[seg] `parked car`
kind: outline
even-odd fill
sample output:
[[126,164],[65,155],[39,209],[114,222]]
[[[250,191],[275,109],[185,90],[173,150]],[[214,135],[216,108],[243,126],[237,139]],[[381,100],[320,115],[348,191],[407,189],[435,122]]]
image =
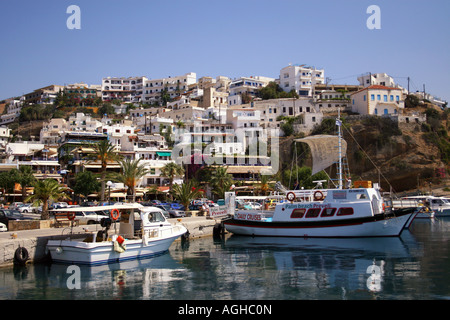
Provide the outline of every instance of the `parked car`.
[[69,206],[66,202],[55,202],[57,203],[53,203],[52,206],[53,209],[66,208]]
[[97,206],[95,202],[93,202],[88,201],[81,203],[81,205],[79,206],[84,207],[90,207]]
[[7,227],[4,223],[0,223],[0,232],[4,232],[7,231]]
[[[79,221],[80,224],[99,224],[102,219],[110,217],[110,211],[108,210],[96,211],[89,211],[89,207],[85,207],[87,208],[72,210],[74,211],[68,211],[75,213],[75,219]],[[53,213],[57,212],[61,212],[59,211],[53,211]],[[66,212],[65,210],[62,212]]]
[[31,204],[24,204],[18,208],[18,211],[21,213],[38,213],[38,207],[36,207]]
[[171,209],[167,212],[169,212],[169,216],[170,218],[174,218],[185,217],[186,216],[185,211],[181,210],[177,210]]
[[30,219],[23,216],[20,212],[16,210],[4,209],[0,209],[0,223],[4,223],[7,227],[8,225],[9,220],[25,220]]
[[172,210],[185,210],[184,206],[182,204],[175,202],[174,202],[170,204]]
[[17,209],[24,204],[22,203],[24,202],[14,202],[8,206],[8,208],[13,210]]
[[161,203],[161,201],[159,200],[150,200],[150,203],[153,205],[160,205]]

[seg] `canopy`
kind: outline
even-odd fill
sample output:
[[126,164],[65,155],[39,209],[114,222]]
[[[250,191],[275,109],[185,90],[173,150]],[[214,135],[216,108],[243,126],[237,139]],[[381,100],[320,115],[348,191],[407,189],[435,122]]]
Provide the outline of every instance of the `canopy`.
[[169,157],[171,156],[171,152],[170,151],[166,151],[162,152],[158,151],[155,153],[159,156],[169,156]]
[[[308,144],[311,150],[313,161],[312,171],[312,175],[326,168],[339,161],[339,137],[331,135],[319,135],[315,136],[310,136],[305,138],[293,140],[296,142],[302,142]],[[345,140],[341,138],[341,157],[345,157],[347,148],[347,144]]]

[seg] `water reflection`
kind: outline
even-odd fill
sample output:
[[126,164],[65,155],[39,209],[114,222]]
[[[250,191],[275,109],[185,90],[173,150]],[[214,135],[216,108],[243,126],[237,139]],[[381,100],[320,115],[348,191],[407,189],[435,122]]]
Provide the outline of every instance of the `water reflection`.
[[333,239],[261,238],[230,236],[218,241],[209,238],[192,240],[187,243],[175,242],[166,254],[149,259],[130,261],[94,267],[80,266],[81,289],[70,290],[67,285],[68,278],[67,265],[57,264],[28,266],[22,269],[0,270],[0,299],[186,299],[223,300],[240,299],[265,300],[338,299],[436,299],[447,298],[449,294],[450,278],[447,271],[450,266],[449,257],[450,219],[414,221],[410,231],[406,231],[398,238]]

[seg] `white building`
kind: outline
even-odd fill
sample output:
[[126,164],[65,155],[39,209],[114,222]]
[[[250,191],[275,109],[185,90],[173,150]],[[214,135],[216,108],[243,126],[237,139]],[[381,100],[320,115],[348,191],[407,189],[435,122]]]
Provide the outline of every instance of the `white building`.
[[279,86],[286,92],[289,92],[293,90],[300,96],[305,96],[312,97],[314,92],[314,86],[317,84],[324,84],[324,69],[317,69],[314,67],[303,65],[290,65],[285,67],[280,70]]
[[271,82],[276,80],[273,78],[258,76],[252,76],[250,77],[243,77],[236,79],[231,82],[229,87],[228,106],[232,106],[239,105],[246,103],[242,98],[243,94],[247,94],[251,97],[256,97],[257,91],[266,86]]
[[404,102],[403,93],[400,88],[388,87],[380,85],[373,85],[351,94],[351,101],[352,111],[364,115],[393,115],[400,114],[404,108]]
[[189,90],[189,85],[195,84],[197,81],[197,77],[195,72],[191,72],[180,76],[158,79],[147,79],[144,81],[143,94],[142,102],[151,104],[152,103],[161,103],[160,97],[163,92],[166,88],[170,98],[174,98],[184,92]]
[[6,102],[6,113],[1,115],[0,120],[0,124],[7,124],[13,122],[20,116],[20,112],[24,103],[25,99],[25,96],[23,96],[19,99],[8,99]]
[[40,143],[48,145],[56,145],[63,141],[64,132],[69,130],[69,126],[66,120],[61,118],[52,118],[49,122],[45,123],[43,127],[40,132]]
[[127,78],[109,77],[102,79],[102,101],[120,100],[125,103],[134,103],[142,101],[143,86],[147,78],[143,76],[139,77],[131,77]]
[[69,118],[68,125],[70,131],[79,131],[96,132],[98,128],[102,127],[102,122],[99,121],[93,118],[89,115],[85,115],[84,113],[76,113],[75,115],[71,115]]

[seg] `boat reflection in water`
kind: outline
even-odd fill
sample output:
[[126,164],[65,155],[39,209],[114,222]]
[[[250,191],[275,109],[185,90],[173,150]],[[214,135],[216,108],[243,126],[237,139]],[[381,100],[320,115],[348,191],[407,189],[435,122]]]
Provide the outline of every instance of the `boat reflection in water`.
[[[288,288],[297,294],[304,295],[304,299],[323,299],[323,290],[329,290],[333,292],[329,299],[335,299],[336,290],[340,291],[343,298],[348,291],[364,293],[377,292],[382,290],[384,277],[388,274],[392,275],[398,270],[404,270],[404,262],[408,265],[407,270],[415,269],[420,270],[419,264],[411,268],[411,251],[417,253],[420,249],[416,241],[409,232],[405,232],[402,237],[343,239],[256,237],[232,236],[225,240],[225,249],[231,252],[232,264],[237,274],[245,274],[251,265],[260,263],[264,265],[261,269],[267,281],[273,282],[272,275],[280,285],[271,290],[285,290],[282,288]],[[264,272],[273,268],[273,272]],[[362,299],[371,297],[362,295]]]

